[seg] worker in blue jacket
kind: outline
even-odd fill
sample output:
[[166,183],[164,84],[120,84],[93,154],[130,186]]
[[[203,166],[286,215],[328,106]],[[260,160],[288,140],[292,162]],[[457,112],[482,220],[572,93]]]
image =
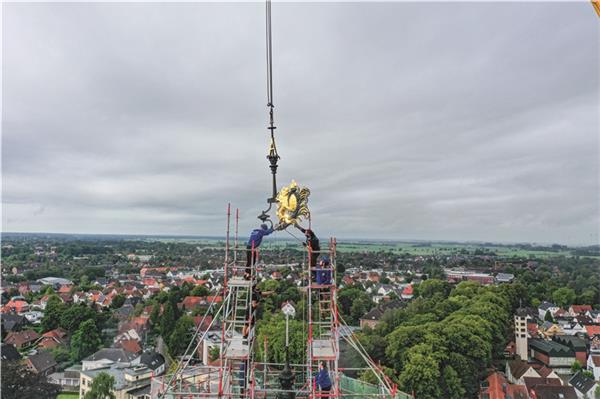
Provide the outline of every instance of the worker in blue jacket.
[[251,268],[256,262],[257,254],[256,250],[260,245],[264,236],[266,236],[270,234],[274,231],[273,228],[269,228],[266,224],[262,224],[259,229],[255,229],[252,231],[246,246],[247,252],[247,259],[245,273],[245,278],[250,280],[251,272]]
[[315,378],[317,387],[319,388],[322,393],[322,397],[328,397],[332,385],[330,377],[326,366],[324,361],[319,362],[319,372]]

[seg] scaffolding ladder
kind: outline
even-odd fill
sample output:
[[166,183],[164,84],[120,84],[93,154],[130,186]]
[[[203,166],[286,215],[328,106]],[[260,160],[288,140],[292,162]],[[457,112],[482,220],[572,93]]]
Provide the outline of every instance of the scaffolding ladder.
[[[340,396],[338,376],[339,346],[339,324],[336,293],[335,270],[336,241],[333,237],[329,242],[329,250],[316,253],[308,246],[308,282],[307,287],[308,307],[308,318],[309,328],[307,348],[308,368],[308,384],[311,398],[327,397],[331,398]],[[329,393],[322,394],[316,384],[316,379],[320,362],[324,362],[327,367],[332,384]],[[329,254],[330,264],[325,268],[320,267],[316,262],[311,262],[313,256],[317,257],[321,254]],[[316,267],[311,267],[312,263],[316,263]]]

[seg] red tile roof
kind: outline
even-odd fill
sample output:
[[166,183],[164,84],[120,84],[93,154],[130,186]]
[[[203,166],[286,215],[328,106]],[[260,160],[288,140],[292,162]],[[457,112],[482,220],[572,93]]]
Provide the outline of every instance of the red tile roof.
[[56,328],[56,329],[45,332],[42,336],[45,337],[50,337],[61,338],[65,337],[67,333],[63,330],[60,328]]
[[[510,384],[502,374],[498,372],[495,372],[486,379],[489,385],[487,388],[481,390],[487,389],[487,392],[481,392],[483,393],[487,393],[490,399],[505,399],[509,394],[511,398],[518,399],[527,399],[528,397],[526,387],[523,385],[516,385]],[[505,388],[507,392],[503,392]]]
[[123,340],[118,343],[117,346],[120,347],[126,351],[132,353],[139,353],[143,350],[142,349],[138,341],[134,339],[130,339],[126,340]]
[[590,305],[572,305],[571,308],[572,312],[576,314],[585,313],[586,311],[590,311],[592,310],[592,306]]
[[196,296],[186,296],[182,302],[182,305],[184,309],[189,310],[201,305],[204,301],[205,303],[205,299],[204,297]]
[[5,304],[3,308],[2,309],[4,313],[9,312],[15,312],[20,313],[28,310],[29,306],[29,305],[26,301],[16,299],[18,300],[11,300]]
[[585,328],[587,333],[589,337],[591,337],[595,335],[600,335],[600,326],[598,325],[586,325]]

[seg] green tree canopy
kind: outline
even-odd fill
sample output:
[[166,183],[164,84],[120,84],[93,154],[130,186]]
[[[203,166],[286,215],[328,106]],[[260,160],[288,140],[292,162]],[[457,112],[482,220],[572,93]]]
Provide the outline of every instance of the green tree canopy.
[[175,327],[173,331],[169,337],[168,343],[169,351],[173,357],[183,355],[187,347],[193,336],[194,330],[194,322],[192,318],[188,316],[182,316],[176,323]]
[[16,361],[11,361],[1,360],[1,379],[2,399],[9,399],[35,398],[44,399],[54,399],[60,391],[60,386],[48,383],[44,375],[33,373],[26,365]]
[[552,294],[552,298],[555,303],[559,306],[564,308],[569,306],[575,302],[576,298],[576,294],[574,290],[566,287],[562,287],[555,290]]
[[77,362],[94,353],[99,349],[102,344],[102,341],[97,328],[93,320],[88,320],[81,323],[78,330],[73,335],[71,342],[71,358]]
[[95,322],[96,318],[96,311],[87,306],[83,304],[78,304],[69,306],[64,310],[60,317],[60,327],[66,330],[70,333],[72,333],[77,330],[82,322],[87,320],[91,320]]
[[85,394],[84,399],[115,399],[116,397],[113,391],[115,382],[114,377],[105,372],[100,372],[93,380],[90,390]]
[[52,330],[58,327],[61,320],[61,316],[64,311],[66,307],[58,295],[54,294],[49,296],[44,312],[44,316],[41,321],[41,324],[43,331],[47,331]]

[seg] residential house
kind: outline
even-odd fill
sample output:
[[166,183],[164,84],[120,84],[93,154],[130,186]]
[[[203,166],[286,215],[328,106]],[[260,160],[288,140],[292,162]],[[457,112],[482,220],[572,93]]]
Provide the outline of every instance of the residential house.
[[505,376],[498,372],[493,373],[487,377],[481,385],[480,394],[480,398],[491,399],[504,399],[508,398],[515,399],[529,399],[529,397],[525,385],[520,385],[510,384],[507,380]]
[[203,306],[206,306],[206,300],[204,297],[196,296],[186,296],[180,304],[182,309],[190,312]]
[[59,328],[52,330],[45,333],[42,336],[36,343],[38,349],[52,349],[59,346],[67,344],[67,333],[63,330]]
[[2,307],[2,313],[15,313],[20,314],[29,311],[30,307],[29,303],[24,300],[20,299],[15,299],[13,298]]
[[569,386],[551,385],[538,385],[531,389],[529,398],[536,399],[577,399],[576,393],[573,387]]
[[367,327],[374,328],[380,322],[381,318],[386,311],[398,308],[403,306],[404,304],[402,301],[398,300],[385,302],[372,309],[360,319],[360,327],[363,328]]
[[27,319],[28,323],[35,324],[40,324],[42,319],[44,315],[42,312],[38,311],[28,311],[21,314]]
[[560,376],[552,369],[548,367],[544,366],[541,367],[536,369],[541,378],[553,379],[557,379],[561,380],[561,384],[562,384],[562,380]]
[[595,335],[587,338],[590,346],[590,353],[599,354],[600,354],[600,335]]
[[554,336],[555,335],[564,335],[564,332],[558,324],[547,321],[545,321],[538,329],[538,331],[544,335],[546,337],[550,338]]
[[591,378],[587,377],[581,370],[571,377],[568,382],[575,390],[578,398],[593,398],[598,387],[598,384]]
[[410,284],[403,288],[401,295],[401,298],[404,299],[408,300],[413,298],[414,292],[413,286],[414,285]]
[[583,334],[585,333],[585,327],[581,324],[577,322],[572,321],[568,321],[566,322],[559,322],[559,324],[561,328],[565,335],[571,335],[571,336]]
[[114,338],[114,342],[115,344],[121,341],[126,340],[134,340],[141,341],[141,337],[137,330],[133,328],[130,329],[125,331],[119,334]]
[[600,336],[600,325],[586,325],[585,328],[587,336],[591,339],[595,336]]
[[594,325],[594,321],[588,316],[587,315],[582,313],[574,317],[573,316],[573,321],[577,322],[585,326],[590,325]]
[[563,385],[562,379],[558,378],[533,377],[523,377],[525,387],[526,386],[528,391],[531,391],[535,386],[544,385],[548,385],[559,386]]
[[593,373],[594,379],[600,381],[600,354],[595,355],[591,353],[587,360],[587,370]]
[[19,331],[27,325],[27,319],[23,315],[19,315],[11,313],[7,313],[0,316],[2,327],[3,332],[12,332]]
[[165,371],[166,363],[164,357],[159,353],[155,351],[143,351],[142,355],[133,363],[145,366],[151,370],[155,376],[163,374]]
[[24,331],[13,332],[9,333],[6,337],[4,343],[10,344],[14,345],[17,349],[25,348],[34,344],[40,337],[38,333],[32,330],[22,330]]
[[568,310],[569,315],[573,316],[574,317],[580,315],[593,310],[591,305],[571,305]]
[[127,352],[133,354],[139,354],[143,351],[138,340],[132,339],[124,339],[126,340],[121,340],[115,344],[115,347],[124,349]]
[[77,365],[78,366],[73,366],[66,369],[62,372],[55,372],[49,375],[48,376],[48,382],[61,386],[61,390],[70,392],[79,391],[80,377],[81,367]]
[[509,382],[513,384],[517,384],[524,385],[524,377],[540,377],[540,375],[527,361],[516,359],[507,362],[506,367],[506,376]]
[[586,312],[586,315],[596,323],[600,324],[600,310],[591,310]]
[[542,320],[546,319],[545,318],[546,312],[550,311],[550,314],[554,316],[554,312],[558,311],[559,307],[552,303],[547,301],[544,301],[539,305],[538,310],[538,317]]
[[102,348],[102,349],[82,360],[82,369],[83,371],[109,367],[113,365],[128,365],[138,357],[138,355],[130,353],[121,348]]
[[57,364],[54,358],[50,352],[46,351],[40,351],[35,354],[30,356],[26,359],[26,363],[27,367],[35,373],[40,374],[46,376],[50,374],[56,370]]

